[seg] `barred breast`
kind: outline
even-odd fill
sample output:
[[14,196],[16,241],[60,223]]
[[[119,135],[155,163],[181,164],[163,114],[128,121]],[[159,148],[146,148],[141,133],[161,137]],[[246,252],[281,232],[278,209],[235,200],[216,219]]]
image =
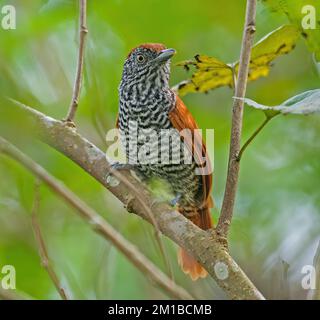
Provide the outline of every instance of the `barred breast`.
[[[197,194],[201,188],[201,177],[195,174],[196,166],[189,153],[189,163],[185,163],[185,153],[190,151],[186,150],[178,132],[170,122],[168,114],[175,102],[175,97],[173,93],[169,95],[166,91],[163,96],[158,91],[151,100],[152,96],[146,101],[134,95],[126,97],[125,101],[120,101],[119,126],[122,143],[125,149],[128,162],[135,164],[143,178],[148,179],[153,177],[157,177],[167,182],[171,187],[173,194],[181,196],[180,205],[185,207],[190,206],[192,207],[197,205]],[[148,152],[147,159],[143,159],[144,150],[146,143],[151,150],[156,150],[159,152]],[[137,134],[139,140],[132,139],[133,134]],[[171,139],[171,143],[167,142]]]

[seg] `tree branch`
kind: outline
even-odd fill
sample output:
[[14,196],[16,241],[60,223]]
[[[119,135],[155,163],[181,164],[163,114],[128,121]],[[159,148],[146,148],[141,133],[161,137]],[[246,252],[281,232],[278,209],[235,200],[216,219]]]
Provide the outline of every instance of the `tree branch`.
[[145,206],[151,210],[161,232],[187,251],[199,261],[228,296],[233,299],[265,299],[221,244],[216,233],[203,230],[199,228],[178,212],[173,210],[167,203],[159,203],[152,197],[151,192],[138,181],[128,171],[123,171],[123,175],[140,195],[145,205],[144,206],[127,185],[112,175],[112,170],[103,152],[63,122],[56,120],[22,104],[17,104],[22,112],[29,116],[33,121],[33,126],[37,128],[39,138],[75,162],[114,194],[125,206],[129,212],[133,212],[151,223],[150,215],[146,211]]
[[[172,297],[176,299],[193,299],[193,297],[184,289],[179,286],[168,277],[149,260],[133,245],[127,240],[110,225],[96,212],[43,168],[4,139],[0,137],[0,151],[10,156],[19,162],[50,187],[54,192],[60,196],[79,213],[81,217],[89,223],[93,230],[101,235],[109,241],[131,261],[143,274],[148,276],[151,280],[162,288]],[[45,267],[48,266],[48,255],[46,251],[42,236],[39,229],[36,224],[35,231],[39,242],[41,242],[41,256],[45,262]],[[54,282],[60,290],[59,281],[55,278]],[[51,271],[50,277],[53,275]]]
[[247,148],[256,137],[268,123],[272,118],[273,117],[268,117],[267,115],[265,119],[262,123],[253,133],[244,144],[241,149],[238,155],[237,160],[239,162],[240,162],[243,154],[246,150]]
[[[240,148],[242,127],[243,111],[244,104],[243,100],[235,99],[233,103],[233,109],[231,135],[230,147],[229,154],[228,171],[224,196],[220,217],[217,226],[216,231],[223,238],[227,237],[230,224],[232,219],[235,200],[237,189],[239,174],[240,164],[237,160],[239,154]],[[235,96],[242,98],[245,96],[250,62],[251,51],[255,30],[256,0],[247,0],[246,17],[243,35],[239,66],[239,70],[236,85]]]
[[87,25],[86,13],[87,1],[85,0],[79,0],[80,13],[79,18],[79,45],[78,58],[76,76],[73,91],[72,98],[67,115],[65,121],[72,123],[74,119],[76,111],[78,106],[80,94],[83,75],[84,58],[85,48],[86,36],[88,32]]
[[[40,195],[39,194],[39,186],[36,182],[35,189],[35,196],[34,203],[32,211],[32,225],[34,232],[35,238],[37,242],[39,250],[39,253],[42,265],[47,272],[55,287],[60,296],[64,301],[69,299],[64,288],[62,287],[58,277],[51,264],[47,249],[44,241],[39,223],[38,224],[37,214],[39,210]],[[0,139],[0,145],[2,142],[0,137]]]

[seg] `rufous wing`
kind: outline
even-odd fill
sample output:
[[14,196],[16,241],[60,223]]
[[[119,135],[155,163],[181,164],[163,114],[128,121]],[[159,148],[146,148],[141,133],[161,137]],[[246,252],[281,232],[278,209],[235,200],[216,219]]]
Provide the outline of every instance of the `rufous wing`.
[[[195,224],[201,228],[206,230],[212,227],[212,221],[210,212],[210,208],[214,205],[210,195],[212,184],[211,163],[206,151],[206,147],[200,134],[196,129],[198,129],[197,123],[195,122],[194,118],[181,99],[177,95],[176,102],[169,114],[169,118],[174,128],[178,130],[182,139],[186,145],[194,160],[198,165],[202,180],[202,189],[200,202],[202,206],[194,209],[195,213],[190,219]],[[192,280],[195,280],[206,277],[207,271],[188,253],[183,249],[179,249],[178,254],[178,262],[184,272],[190,276]],[[189,129],[192,135],[187,135],[187,139],[185,134],[180,131],[185,129]],[[183,208],[177,208],[183,215],[184,211]]]
[[184,129],[189,129],[191,132],[192,139],[185,139],[183,133],[181,136],[188,149],[191,153],[194,160],[198,165],[199,170],[202,178],[202,183],[203,193],[202,200],[203,204],[207,203],[209,208],[213,206],[213,204],[210,195],[212,184],[211,164],[206,148],[205,144],[199,132],[194,130],[198,129],[198,126],[194,118],[181,99],[177,95],[175,105],[169,113],[169,118],[174,128],[175,128],[180,132]]

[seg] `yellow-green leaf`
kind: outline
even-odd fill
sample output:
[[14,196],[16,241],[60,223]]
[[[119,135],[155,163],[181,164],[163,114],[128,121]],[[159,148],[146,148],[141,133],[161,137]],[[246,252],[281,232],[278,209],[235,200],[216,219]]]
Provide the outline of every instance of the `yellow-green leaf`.
[[299,33],[296,27],[292,25],[285,25],[275,30],[263,38],[253,47],[251,55],[251,59],[249,75],[249,80],[252,81],[269,74],[271,62],[279,56],[288,53],[293,50],[295,46],[298,39]]
[[[230,85],[232,82],[232,68],[228,65],[222,62],[215,58],[204,55],[196,55],[194,64],[195,64],[197,69],[193,75],[191,80],[180,83],[178,89],[180,95],[184,95],[190,92],[207,92],[207,91],[221,86]],[[189,61],[185,66],[191,64]]]
[[[222,86],[233,86],[233,65],[236,73],[238,72],[239,62],[231,64],[227,64],[215,58],[204,55],[197,55],[194,61],[185,61],[177,65],[187,68],[191,65],[196,66],[196,70],[192,76],[192,78],[179,84],[174,88],[182,96],[191,92],[206,92]],[[294,48],[299,35],[299,33],[296,27],[292,25],[285,25],[273,31],[262,39],[253,47],[252,52],[248,80],[253,81],[269,74],[272,61],[279,56],[290,52]]]

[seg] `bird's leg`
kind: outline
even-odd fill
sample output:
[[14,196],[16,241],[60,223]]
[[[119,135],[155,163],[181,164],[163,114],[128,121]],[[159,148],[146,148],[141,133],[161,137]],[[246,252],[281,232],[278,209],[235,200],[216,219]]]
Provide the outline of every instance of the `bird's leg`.
[[174,207],[178,204],[182,197],[182,194],[178,193],[176,196],[176,197],[169,201],[169,204],[173,207]]

